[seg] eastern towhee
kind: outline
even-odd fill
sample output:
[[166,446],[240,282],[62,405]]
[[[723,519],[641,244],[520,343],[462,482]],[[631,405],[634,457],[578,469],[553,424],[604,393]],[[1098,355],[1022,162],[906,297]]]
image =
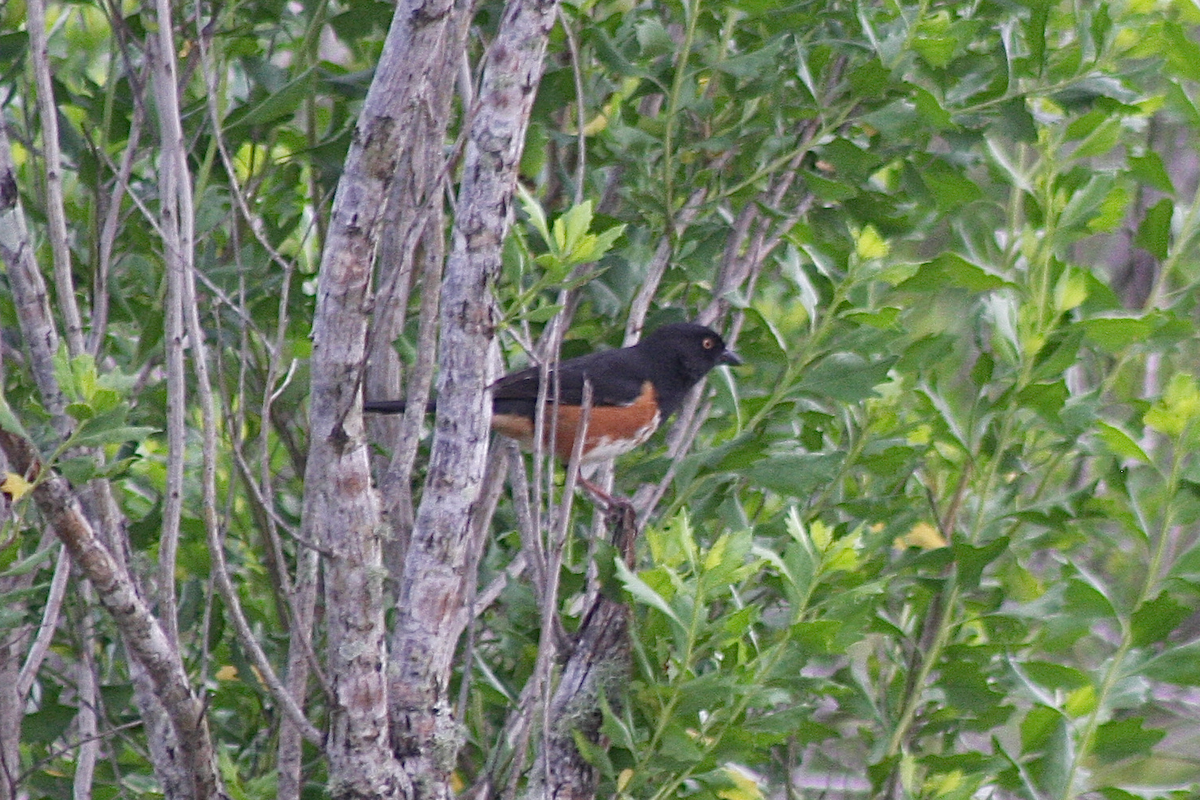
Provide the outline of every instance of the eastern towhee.
[[[624,454],[646,441],[666,418],[681,406],[687,394],[714,366],[742,364],[741,359],[727,347],[720,335],[708,327],[690,323],[676,323],[662,326],[631,347],[593,353],[563,361],[549,372],[545,415],[546,443],[565,464],[570,459],[581,419],[585,380],[592,385],[592,403],[582,450],[581,463],[598,462]],[[493,414],[490,427],[529,448],[533,443],[541,374],[536,366],[502,376],[490,386]],[[403,413],[405,400],[364,402],[365,412]]]

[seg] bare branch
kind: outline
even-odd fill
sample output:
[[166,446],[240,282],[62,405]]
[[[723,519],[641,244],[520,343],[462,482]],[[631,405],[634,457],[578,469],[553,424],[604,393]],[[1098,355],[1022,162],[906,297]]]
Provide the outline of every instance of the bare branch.
[[173,25],[169,0],[156,0],[157,32],[149,35],[147,51],[158,121],[160,160],[158,178],[161,227],[166,265],[165,336],[164,347],[167,370],[167,476],[159,554],[158,600],[166,633],[174,643],[178,638],[175,586],[176,556],[180,532],[187,437],[186,417],[187,385],[185,370],[184,282],[194,265],[194,222],[191,187],[179,106]]
[[[192,691],[178,651],[174,648],[163,629],[135,588],[129,575],[99,539],[84,514],[78,499],[61,476],[52,474],[42,477],[32,493],[38,508],[93,586],[102,604],[112,616],[132,657],[144,668],[154,687],[154,695],[162,704],[168,716],[190,779],[193,797],[197,800],[217,800],[222,794],[215,753],[204,716],[203,704]],[[0,429],[0,445],[16,471],[28,476],[35,476],[41,471],[40,458],[32,444],[20,436]]]
[[[548,707],[540,750],[529,776],[529,785],[524,796],[528,800],[594,800],[598,774],[579,752],[574,738],[579,734],[594,743],[599,742],[603,702],[619,702],[627,682],[631,663],[627,606],[599,593],[583,618],[577,638]],[[637,530],[632,510],[622,505],[612,521],[614,545],[630,564]]]
[[58,306],[65,324],[65,337],[69,354],[74,356],[84,352],[81,317],[75,295],[75,286],[72,272],[62,186],[62,160],[59,142],[58,109],[53,92],[49,59],[44,0],[30,0],[27,4],[31,57],[37,88],[37,101],[42,128],[43,152],[46,175],[46,211],[53,261]]
[[27,698],[37,673],[51,644],[58,625],[60,611],[70,574],[70,559],[63,557],[62,549],[58,548],[58,557],[53,578],[36,637],[22,666],[17,681],[17,693],[20,698]]
[[35,261],[18,188],[17,178],[3,117],[0,115],[0,254],[6,265],[22,336],[30,355],[30,368],[40,393],[43,405],[51,415],[56,432],[64,440],[69,434],[73,423],[64,413],[65,401],[54,372],[54,357],[58,347],[58,337],[44,280]]

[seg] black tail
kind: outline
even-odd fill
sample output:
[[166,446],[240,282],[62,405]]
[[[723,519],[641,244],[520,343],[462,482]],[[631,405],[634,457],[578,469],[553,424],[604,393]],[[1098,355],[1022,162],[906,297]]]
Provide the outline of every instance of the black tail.
[[[363,405],[363,411],[369,413],[394,414],[401,414],[405,412],[407,404],[406,400],[365,401]],[[435,405],[434,401],[430,401],[426,406],[426,413],[432,413],[435,409]]]

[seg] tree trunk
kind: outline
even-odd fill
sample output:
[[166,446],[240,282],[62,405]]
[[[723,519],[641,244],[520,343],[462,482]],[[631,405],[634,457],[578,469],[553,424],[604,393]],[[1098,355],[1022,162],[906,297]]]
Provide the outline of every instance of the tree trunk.
[[[597,592],[590,609],[585,615],[549,706],[548,729],[544,731],[523,800],[595,800],[598,772],[580,752],[576,743],[576,735],[598,745],[603,720],[602,703],[606,700],[615,706],[622,702],[632,667],[628,606]],[[616,508],[612,521],[614,546],[623,554],[627,564],[632,567],[637,530],[634,511],[630,505]]]
[[396,753],[411,780],[415,800],[443,800],[451,796],[449,779],[459,741],[447,694],[462,614],[482,544],[470,525],[471,512],[481,489],[489,431],[486,386],[496,324],[491,291],[501,266],[501,247],[510,219],[516,172],[556,5],[552,0],[512,0],[507,5],[495,40],[489,50],[479,100],[474,107],[453,234],[441,299],[441,335],[438,407],[428,477],[400,581],[393,646],[391,711]]
[[409,159],[407,122],[420,113],[432,80],[427,69],[459,18],[454,2],[410,0],[399,5],[361,115],[337,191],[319,277],[311,363],[310,438],[303,522],[305,534],[330,552],[325,575],[325,609],[328,626],[328,669],[333,693],[328,748],[331,794],[336,797],[394,797],[408,792],[391,750],[388,726],[380,513],[371,478],[360,407],[360,390],[371,306],[370,279],[385,209],[399,161]]

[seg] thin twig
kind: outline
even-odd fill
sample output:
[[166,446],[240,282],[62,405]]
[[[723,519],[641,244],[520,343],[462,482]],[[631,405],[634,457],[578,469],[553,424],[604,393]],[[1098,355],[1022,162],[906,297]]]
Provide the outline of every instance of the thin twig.
[[58,305],[64,321],[66,341],[69,355],[75,356],[85,352],[80,313],[75,295],[75,285],[72,271],[62,184],[63,169],[57,116],[59,112],[54,96],[49,59],[44,0],[30,0],[27,4],[31,59],[37,88],[37,102],[43,135],[42,140],[46,185],[46,211],[53,262]]
[[57,562],[36,638],[31,646],[18,675],[16,695],[23,701],[27,698],[36,676],[51,645],[58,626],[59,616],[70,573],[70,559],[61,545],[57,549]]

